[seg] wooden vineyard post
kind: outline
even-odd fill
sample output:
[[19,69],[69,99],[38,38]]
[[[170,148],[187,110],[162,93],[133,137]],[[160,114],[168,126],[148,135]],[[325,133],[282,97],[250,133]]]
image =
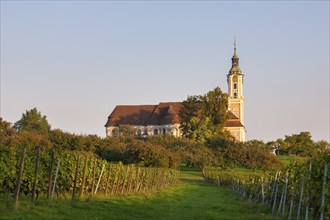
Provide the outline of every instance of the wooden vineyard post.
[[261,187],[261,192],[262,200],[262,204],[264,204],[265,196],[264,188],[265,184],[264,178],[262,176],[261,178],[261,182],[262,180]]
[[[305,220],[308,220],[309,212],[308,214],[309,210],[309,194],[307,190],[307,196],[306,201],[307,201],[305,213]],[[310,163],[309,168],[309,173],[307,182],[308,181],[309,181],[311,176],[312,164],[313,163]]]
[[161,186],[162,188],[166,188],[166,185],[168,173],[166,172],[164,172],[163,175]]
[[272,214],[274,214],[276,203],[278,189],[280,174],[279,172],[277,180],[275,183],[276,186],[274,199],[273,203]]
[[95,181],[96,170],[97,160],[98,159],[94,158],[94,165],[93,170],[92,185],[92,197],[94,195]]
[[115,190],[115,194],[119,194],[120,193],[122,178],[121,172],[122,173],[126,174],[124,172],[125,167],[123,165],[122,169],[120,166],[119,169],[118,171],[120,171],[116,173],[117,180]]
[[280,200],[278,208],[278,210],[277,214],[280,214],[282,206],[284,196],[285,186],[284,184],[282,187],[282,191]]
[[105,191],[105,195],[107,195],[109,184],[110,179],[111,175],[111,164],[109,164],[108,172],[106,182]]
[[325,194],[326,186],[327,172],[328,168],[327,163],[324,168],[323,186],[322,189],[321,205],[321,211],[320,220],[323,220],[324,219],[325,205]]
[[19,194],[20,190],[21,181],[23,173],[24,167],[24,163],[26,155],[26,150],[25,146],[22,150],[22,153],[21,160],[19,173],[16,184],[15,197],[15,209],[19,208],[18,207]]
[[134,167],[132,164],[131,167],[129,174],[127,185],[126,196],[129,192],[130,193],[132,182],[133,177],[132,179]]
[[294,184],[292,191],[292,195],[291,200],[289,213],[288,220],[290,220],[292,215],[293,205],[295,193],[296,183],[297,174],[297,170],[295,171],[294,182],[293,180]]
[[55,160],[55,156],[54,149],[51,153],[51,160],[50,164],[49,177],[48,183],[47,198],[48,199],[50,198],[52,186],[53,168]]
[[134,190],[136,192],[138,192],[139,184],[139,179],[140,171],[140,167],[137,167],[136,176],[135,180],[136,182]]
[[86,155],[84,164],[83,173],[82,182],[80,192],[80,197],[83,195],[85,186],[86,178],[88,163],[88,155]]
[[53,185],[52,193],[50,199],[51,201],[53,197],[53,195],[55,191],[56,182],[59,170],[61,160],[59,157],[56,169],[54,182]]
[[118,181],[116,177],[117,177],[118,170],[119,166],[119,164],[117,164],[116,167],[114,175],[114,178],[112,182],[111,193],[109,194],[111,194],[115,193],[114,189],[116,185],[115,186],[116,181]]
[[36,150],[36,156],[35,171],[35,176],[32,192],[31,202],[34,202],[36,198],[36,190],[38,179],[39,164],[40,158],[40,148],[39,146]]
[[102,177],[105,166],[105,164],[103,164],[99,178],[96,186],[95,193],[94,192],[95,196],[98,190],[99,185]]
[[156,188],[157,179],[158,175],[158,170],[154,170],[152,177],[151,186],[150,184],[150,189],[153,190]]
[[126,171],[124,175],[123,181],[120,193],[123,194],[124,194],[124,191],[125,185],[129,171],[129,166],[127,165]]
[[274,179],[274,184],[272,188],[271,195],[269,202],[270,206],[272,203],[273,197],[275,190],[276,183],[277,179],[278,172],[276,171]]
[[143,184],[145,183],[143,183],[145,175],[145,169],[143,168],[141,168],[141,172],[142,172],[140,176],[140,179],[138,188],[138,192],[142,192]]
[[301,207],[302,200],[304,188],[304,175],[302,178],[302,182],[299,201],[298,207],[297,216],[297,218],[295,219],[299,220]]
[[287,193],[288,181],[288,175],[289,175],[288,171],[286,171],[285,182],[284,199],[283,197],[282,215],[282,218],[284,218],[285,211],[286,197]]
[[72,200],[74,200],[76,196],[76,190],[78,175],[79,167],[80,159],[80,155],[78,155],[77,159],[76,168],[74,180],[74,183],[72,195]]
[[266,203],[268,199],[271,187],[272,179],[270,176],[270,178],[267,185],[267,190],[266,191],[264,203]]

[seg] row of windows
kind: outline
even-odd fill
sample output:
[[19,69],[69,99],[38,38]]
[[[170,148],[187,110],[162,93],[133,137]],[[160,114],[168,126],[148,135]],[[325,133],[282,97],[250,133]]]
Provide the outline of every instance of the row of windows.
[[[167,133],[171,133],[172,131],[171,129],[167,130],[164,128],[162,129],[154,129],[153,131],[153,135],[157,135],[160,134],[161,130],[162,132],[162,134],[165,135]],[[142,134],[142,130],[140,129],[139,128],[137,132],[138,136],[147,135],[148,132],[146,128]],[[178,134],[178,130],[176,129],[175,129],[176,134],[174,135],[178,135],[177,132]]]

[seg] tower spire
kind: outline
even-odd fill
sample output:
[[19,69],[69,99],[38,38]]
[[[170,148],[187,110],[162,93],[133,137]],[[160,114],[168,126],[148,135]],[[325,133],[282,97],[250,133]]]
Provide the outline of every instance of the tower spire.
[[234,54],[232,58],[232,67],[237,66],[239,66],[239,58],[236,52],[236,36],[234,36]]
[[237,56],[236,51],[236,36],[234,36],[234,56]]

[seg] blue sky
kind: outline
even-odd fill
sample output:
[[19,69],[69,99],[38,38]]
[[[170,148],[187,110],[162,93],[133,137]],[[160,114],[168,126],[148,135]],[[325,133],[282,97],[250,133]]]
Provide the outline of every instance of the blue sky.
[[248,139],[272,140],[303,131],[310,131],[315,140],[329,140],[329,1],[177,1],[45,1],[1,1],[1,117],[10,122],[16,122],[26,110],[36,107],[46,116],[52,127],[79,134],[95,134],[105,136],[104,124],[115,106],[121,104],[156,104],[162,101],[182,101],[189,95],[203,94],[217,86],[227,91],[226,76],[230,68],[233,51],[233,38],[237,35],[237,51],[240,58],[240,66],[244,74],[245,118]]

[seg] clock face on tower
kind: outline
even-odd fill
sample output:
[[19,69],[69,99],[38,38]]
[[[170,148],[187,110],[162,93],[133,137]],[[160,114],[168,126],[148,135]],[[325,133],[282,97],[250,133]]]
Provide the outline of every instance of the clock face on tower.
[[234,76],[233,79],[234,82],[237,82],[237,76]]

